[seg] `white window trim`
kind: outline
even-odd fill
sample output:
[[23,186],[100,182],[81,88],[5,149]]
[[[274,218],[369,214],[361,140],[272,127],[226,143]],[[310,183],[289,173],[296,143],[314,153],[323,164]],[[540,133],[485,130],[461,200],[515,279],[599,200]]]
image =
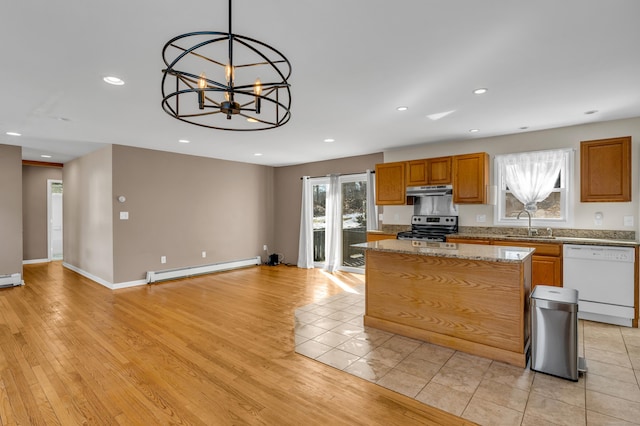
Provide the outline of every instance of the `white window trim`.
[[[532,227],[547,227],[560,226],[569,227],[573,225],[573,207],[571,201],[574,188],[573,180],[575,167],[574,162],[575,153],[574,149],[565,149],[562,169],[563,173],[561,174],[563,183],[560,189],[562,209],[565,216],[559,219],[541,218],[532,218],[531,223]],[[506,191],[503,189],[504,171],[504,164],[501,160],[501,156],[497,154],[494,158],[494,181],[496,185],[496,205],[494,209],[494,225],[503,226],[527,226],[528,222],[528,215],[521,215],[520,219],[504,217],[505,211],[505,195]]]

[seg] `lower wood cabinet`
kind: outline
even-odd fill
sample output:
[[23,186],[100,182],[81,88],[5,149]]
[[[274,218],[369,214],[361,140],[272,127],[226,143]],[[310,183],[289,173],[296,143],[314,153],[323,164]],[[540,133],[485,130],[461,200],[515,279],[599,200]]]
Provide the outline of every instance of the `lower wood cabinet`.
[[447,242],[458,243],[470,244],[491,245],[492,240],[478,239],[470,239],[454,237],[447,237]]
[[367,242],[377,241],[381,240],[390,239],[396,239],[397,235],[395,234],[386,233],[372,232],[368,232],[367,235]]
[[532,290],[537,284],[562,287],[562,259],[560,258],[549,256],[540,256],[534,254],[532,258]]
[[478,244],[535,248],[536,250],[532,257],[532,292],[535,285],[546,285],[562,287],[562,243],[557,243],[531,242],[504,240],[470,239],[454,237],[448,237],[446,241],[455,243]]

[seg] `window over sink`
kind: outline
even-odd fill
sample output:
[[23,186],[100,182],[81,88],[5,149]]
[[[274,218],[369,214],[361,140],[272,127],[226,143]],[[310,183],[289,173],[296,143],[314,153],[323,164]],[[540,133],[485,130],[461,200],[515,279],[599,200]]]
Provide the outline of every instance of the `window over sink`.
[[[535,207],[528,204],[527,208],[532,216],[532,224],[539,227],[569,224],[571,216],[569,198],[572,183],[574,156],[574,151],[570,149],[556,150],[561,156],[559,172],[551,177],[546,177],[548,185],[553,180],[553,187],[547,197],[535,203]],[[495,224],[516,226],[525,225],[528,219],[527,215],[521,215],[521,219],[517,219],[518,214],[525,209],[525,205],[514,195],[515,191],[509,188],[507,176],[507,167],[513,166],[514,161],[534,161],[543,151],[501,155],[496,155],[494,165],[497,192],[495,214]]]

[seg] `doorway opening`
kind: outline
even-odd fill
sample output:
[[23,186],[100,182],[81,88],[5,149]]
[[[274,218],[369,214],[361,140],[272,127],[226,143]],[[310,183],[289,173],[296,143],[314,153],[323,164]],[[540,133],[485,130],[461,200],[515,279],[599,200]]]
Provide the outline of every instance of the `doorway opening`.
[[48,196],[47,200],[48,228],[48,260],[63,260],[63,185],[61,180],[47,179],[47,192]]
[[[334,225],[339,228],[339,239],[338,246],[339,256],[341,260],[338,269],[350,272],[363,273],[365,264],[364,249],[352,247],[352,244],[366,242],[366,224],[367,214],[366,209],[367,183],[365,174],[356,174],[354,175],[344,175],[339,178],[340,191],[341,219]],[[312,178],[313,204],[313,242],[314,262],[316,267],[323,267],[328,249],[326,245],[326,234],[331,231],[326,229],[327,221],[326,215],[327,199],[329,191],[329,178]]]

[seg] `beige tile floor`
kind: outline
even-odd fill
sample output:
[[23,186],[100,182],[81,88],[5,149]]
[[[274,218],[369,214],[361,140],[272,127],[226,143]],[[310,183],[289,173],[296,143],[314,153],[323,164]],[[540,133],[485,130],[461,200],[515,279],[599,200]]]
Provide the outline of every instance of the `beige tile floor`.
[[640,330],[586,321],[579,321],[579,353],[586,358],[589,371],[576,382],[565,380],[431,344],[363,326],[362,317],[364,313],[364,286],[359,286],[354,293],[345,292],[297,309],[295,315],[296,352],[343,371],[446,411],[483,425],[611,425],[640,424]]

